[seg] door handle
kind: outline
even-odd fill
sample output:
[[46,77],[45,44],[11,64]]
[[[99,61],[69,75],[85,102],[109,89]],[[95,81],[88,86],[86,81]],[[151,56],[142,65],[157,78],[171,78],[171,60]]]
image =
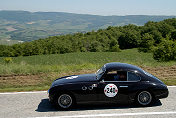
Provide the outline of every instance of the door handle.
[[128,88],[128,86],[118,86],[121,88]]

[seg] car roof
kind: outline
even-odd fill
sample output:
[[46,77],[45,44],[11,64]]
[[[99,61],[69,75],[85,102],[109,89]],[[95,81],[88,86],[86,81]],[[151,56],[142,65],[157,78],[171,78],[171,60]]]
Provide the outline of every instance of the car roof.
[[113,62],[105,64],[106,71],[113,70],[113,69],[118,70],[126,70],[137,71],[141,73],[144,73],[144,71],[140,68],[136,66],[130,64],[117,62]]

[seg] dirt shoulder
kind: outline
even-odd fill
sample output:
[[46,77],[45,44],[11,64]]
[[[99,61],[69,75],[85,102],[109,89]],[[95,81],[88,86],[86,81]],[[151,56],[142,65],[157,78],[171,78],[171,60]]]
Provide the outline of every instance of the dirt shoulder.
[[[78,72],[59,73],[42,73],[35,75],[0,75],[0,91],[13,91],[13,88],[15,88],[14,91],[37,90],[41,90],[49,88],[49,87],[53,80],[57,79],[56,78],[68,75],[74,75],[90,73],[94,73],[97,71],[95,70],[82,70]],[[162,80],[165,84],[170,85],[176,85],[176,66],[171,66],[169,67],[140,67],[143,69],[157,77]],[[25,88],[29,88],[30,89],[25,89]],[[10,88],[10,90],[7,89]],[[20,88],[22,89],[17,89]],[[39,87],[41,88],[38,88]]]
[[155,76],[162,80],[165,84],[170,85],[176,85],[176,66],[172,66],[168,67],[154,67],[156,68],[148,67],[143,67],[143,69]]

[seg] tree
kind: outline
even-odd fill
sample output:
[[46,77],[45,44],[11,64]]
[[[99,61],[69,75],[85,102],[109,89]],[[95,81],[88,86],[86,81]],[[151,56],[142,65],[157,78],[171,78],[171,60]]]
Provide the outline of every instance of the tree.
[[176,30],[175,30],[171,32],[171,40],[176,41]]
[[154,44],[155,40],[154,42],[153,35],[149,34],[150,33],[146,33],[142,36],[142,40],[140,44],[139,51],[147,52],[151,52],[153,48]]
[[162,43],[161,43],[154,49],[153,54],[154,59],[158,60],[159,61],[165,61],[176,60],[176,42],[169,40],[163,40]]
[[123,31],[123,34],[119,37],[118,41],[119,43],[120,49],[126,49],[137,48],[141,39],[141,36],[139,32],[135,30],[128,29],[128,30]]
[[112,38],[110,43],[110,47],[109,51],[114,52],[119,52],[120,50],[118,43],[118,41],[114,38]]
[[157,26],[158,27],[158,31],[161,32],[162,36],[162,37],[166,38],[168,34],[172,32],[174,29],[174,27],[164,22],[159,22]]

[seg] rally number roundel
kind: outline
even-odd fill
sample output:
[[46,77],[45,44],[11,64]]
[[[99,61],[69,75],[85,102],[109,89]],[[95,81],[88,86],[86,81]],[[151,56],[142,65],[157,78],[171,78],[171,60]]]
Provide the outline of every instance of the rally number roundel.
[[114,84],[107,84],[104,89],[104,92],[107,97],[115,97],[118,92],[118,89],[116,85]]

